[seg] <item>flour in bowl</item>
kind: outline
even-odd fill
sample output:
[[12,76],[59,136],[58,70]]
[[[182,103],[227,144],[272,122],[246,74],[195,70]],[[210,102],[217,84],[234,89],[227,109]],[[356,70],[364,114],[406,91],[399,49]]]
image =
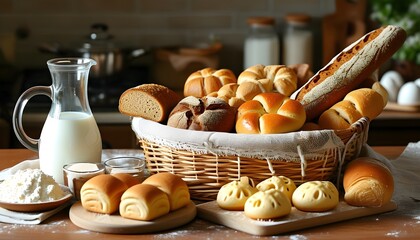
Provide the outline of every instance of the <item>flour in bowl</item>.
[[51,201],[57,200],[65,196],[65,194],[58,184],[52,177],[44,173],[39,169],[26,169],[24,170],[19,170],[14,174],[10,176],[1,183],[0,184],[0,201],[14,203],[35,203]]

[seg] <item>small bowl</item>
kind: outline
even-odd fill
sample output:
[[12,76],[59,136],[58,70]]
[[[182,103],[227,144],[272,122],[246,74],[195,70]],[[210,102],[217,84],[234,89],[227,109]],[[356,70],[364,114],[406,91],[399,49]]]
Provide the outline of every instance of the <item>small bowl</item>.
[[79,201],[80,199],[80,190],[84,183],[95,176],[102,174],[105,174],[105,166],[101,163],[72,163],[63,166],[64,184],[69,187],[70,190]]
[[117,157],[111,158],[105,161],[104,162],[106,173],[110,174],[121,173],[127,173],[132,175],[136,177],[141,181],[145,180],[144,179],[145,161],[145,159],[141,157],[127,156],[120,156],[122,157]]

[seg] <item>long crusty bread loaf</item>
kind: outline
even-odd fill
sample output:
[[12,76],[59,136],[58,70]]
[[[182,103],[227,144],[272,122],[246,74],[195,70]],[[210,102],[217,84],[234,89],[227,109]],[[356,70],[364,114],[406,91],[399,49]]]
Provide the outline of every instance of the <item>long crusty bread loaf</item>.
[[135,117],[140,117],[158,122],[162,122],[166,120],[173,108],[179,102],[181,98],[177,93],[166,87],[161,85],[155,84],[144,84],[126,90],[121,96],[119,100],[119,111],[123,114]]
[[406,38],[406,33],[402,28],[395,26],[385,26],[370,32],[349,46],[336,56],[323,68],[319,71],[301,88],[291,96],[300,102],[304,105],[306,112],[308,122],[317,117],[323,112],[342,99],[349,92],[354,89],[397,51],[402,45]]

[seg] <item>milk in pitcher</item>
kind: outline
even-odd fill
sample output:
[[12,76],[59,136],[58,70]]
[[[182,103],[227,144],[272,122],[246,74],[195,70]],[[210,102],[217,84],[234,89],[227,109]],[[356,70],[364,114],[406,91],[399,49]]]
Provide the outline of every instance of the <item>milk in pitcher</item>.
[[101,161],[101,150],[102,150],[100,133],[94,118],[92,114],[88,114],[81,112],[62,112],[59,117],[55,118],[48,116],[41,133],[39,147],[40,167],[45,173],[52,176],[58,183],[63,184],[63,173],[62,167],[66,164],[77,162],[89,162],[96,163]]

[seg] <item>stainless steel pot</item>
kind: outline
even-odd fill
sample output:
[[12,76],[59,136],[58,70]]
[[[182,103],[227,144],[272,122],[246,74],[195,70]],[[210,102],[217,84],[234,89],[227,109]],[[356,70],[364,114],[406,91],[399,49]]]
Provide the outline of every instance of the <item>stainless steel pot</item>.
[[145,55],[148,51],[144,48],[132,49],[123,49],[116,47],[113,41],[113,36],[108,33],[108,26],[101,23],[91,25],[91,32],[87,41],[73,47],[64,47],[59,44],[43,44],[40,48],[41,51],[55,54],[60,57],[84,57],[94,59],[97,63],[97,65],[93,66],[90,72],[91,76],[99,78],[112,75],[124,69],[128,62],[138,57]]

